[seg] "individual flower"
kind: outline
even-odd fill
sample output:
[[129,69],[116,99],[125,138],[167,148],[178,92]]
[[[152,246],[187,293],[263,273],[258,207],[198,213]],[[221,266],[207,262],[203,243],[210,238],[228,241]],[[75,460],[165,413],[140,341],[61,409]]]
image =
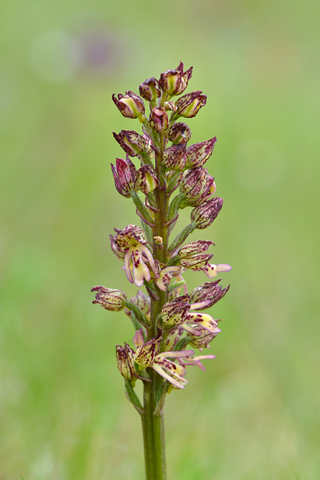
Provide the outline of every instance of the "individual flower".
[[176,111],[176,115],[181,116],[187,118],[191,118],[195,116],[198,112],[206,103],[207,99],[206,95],[200,95],[203,93],[200,91],[196,91],[185,95],[181,97],[176,101],[176,105],[177,109]]
[[126,160],[116,158],[116,167],[111,163],[111,167],[114,179],[116,190],[123,196],[129,198],[130,196],[130,192],[135,189],[135,185],[137,173],[134,165],[129,158],[126,154]]
[[154,168],[149,165],[143,165],[137,172],[136,182],[135,185],[136,189],[141,190],[144,194],[148,194],[154,190],[159,186],[159,182],[155,172]]
[[139,118],[143,118],[145,110],[144,102],[140,97],[131,91],[127,91],[125,95],[119,94],[117,99],[115,94],[112,95],[112,99],[122,115],[128,118],[134,119]]
[[134,365],[134,357],[135,353],[133,349],[125,342],[124,347],[117,345],[116,348],[116,355],[118,368],[122,376],[127,380],[132,381],[133,385],[135,383],[137,372]]
[[203,252],[207,251],[210,245],[214,245],[213,241],[200,240],[196,241],[190,242],[179,249],[177,256],[181,265],[185,268],[195,270],[195,271],[202,270],[206,266],[208,262],[213,256],[212,254],[204,254]]
[[180,193],[184,195],[187,205],[195,205],[201,198],[206,188],[210,187],[207,180],[208,175],[206,169],[202,167],[198,167],[186,171],[184,174],[180,184]]
[[[201,309],[208,308],[212,306],[225,296],[230,286],[223,288],[217,284],[222,280],[221,279],[211,282],[207,282],[195,288],[190,294],[190,300],[192,304],[192,309],[195,310]],[[202,269],[205,270],[206,266]]]
[[159,353],[161,340],[160,334],[158,336],[148,341],[144,344],[136,349],[134,360],[139,367],[144,369],[149,367],[154,369],[159,374],[177,388],[182,389],[187,382],[184,377],[185,373],[185,368],[181,365],[177,364],[170,360],[168,360],[168,357],[178,359],[185,357],[189,357],[194,354],[194,350],[176,351],[168,351]]
[[132,130],[123,130],[119,134],[113,133],[115,139],[123,149],[128,156],[134,157],[139,155],[146,150],[146,139],[142,136]]
[[159,88],[159,82],[153,77],[144,81],[139,87],[139,92],[141,96],[141,97],[150,102],[152,102],[156,100],[161,94],[161,92]]
[[164,73],[162,73],[159,80],[159,84],[162,90],[172,96],[181,94],[187,87],[190,79],[192,75],[193,67],[184,72],[183,71],[184,66],[181,61],[179,65],[176,69],[169,70]]
[[128,225],[125,229],[117,231],[117,235],[113,239],[114,242],[119,250],[125,254],[124,259],[124,266],[127,277],[130,283],[133,283],[140,288],[143,284],[144,280],[149,281],[150,279],[150,271],[145,262],[148,261],[149,265],[156,275],[157,273],[156,266],[152,255],[150,251],[146,246],[147,241],[143,231],[140,227],[133,225]]
[[149,122],[152,127],[159,133],[165,130],[167,130],[169,123],[168,116],[164,108],[160,107],[157,107],[152,109]]
[[216,197],[212,198],[214,199],[207,200],[200,205],[194,208],[191,213],[191,221],[195,223],[197,229],[203,229],[209,227],[218,215],[222,207],[223,203],[223,199]]
[[211,342],[221,331],[218,326],[213,327],[212,331],[209,331],[205,328],[200,325],[199,324],[196,328],[198,334],[197,336],[193,335],[192,334],[191,339],[189,343],[191,347],[195,348],[199,348],[201,352],[203,348],[209,348]]
[[176,122],[169,128],[168,135],[168,139],[174,144],[178,144],[187,143],[190,139],[192,135],[191,131],[189,127],[189,126],[182,122]]
[[111,311],[121,311],[125,307],[124,302],[127,298],[124,292],[120,290],[115,289],[111,289],[103,286],[96,286],[92,288],[91,292],[96,292],[95,299],[92,303],[95,304],[99,304],[105,309]]
[[174,170],[183,170],[185,166],[186,162],[186,145],[184,144],[179,144],[177,145],[173,145],[164,151],[163,162],[167,169]]
[[187,158],[186,165],[187,168],[194,168],[203,166],[212,154],[214,146],[217,140],[216,137],[211,139],[197,144],[191,145],[187,148],[186,153]]

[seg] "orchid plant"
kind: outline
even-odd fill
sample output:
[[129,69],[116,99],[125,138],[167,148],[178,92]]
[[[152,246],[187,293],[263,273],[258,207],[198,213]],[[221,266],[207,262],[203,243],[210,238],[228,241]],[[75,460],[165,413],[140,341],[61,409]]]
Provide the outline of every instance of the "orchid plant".
[[[201,311],[210,308],[227,294],[229,287],[222,288],[216,276],[231,269],[228,264],[210,264],[213,254],[207,252],[214,243],[209,240],[198,240],[183,244],[194,230],[208,228],[216,218],[222,208],[223,200],[215,195],[216,185],[213,177],[208,174],[205,164],[212,154],[216,138],[190,145],[191,133],[189,126],[178,120],[195,117],[208,99],[200,90],[174,98],[185,92],[192,75],[192,67],[185,71],[181,61],[177,68],[161,73],[159,80],[153,77],[146,80],[139,87],[140,96],[131,91],[113,96],[114,103],[124,117],[138,120],[142,125],[142,134],[129,130],[123,130],[114,137],[126,154],[124,159],[117,158],[115,165],[111,165],[116,189],[121,196],[133,199],[142,227],[131,224],[122,229],[115,229],[115,235],[110,236],[112,251],[122,264],[128,281],[139,288],[144,287],[145,293],[141,290],[131,299],[121,290],[98,286],[91,290],[96,293],[93,303],[100,304],[104,309],[117,312],[123,310],[130,319],[135,330],[133,348],[126,343],[122,346],[116,345],[116,355],[119,371],[124,378],[125,390],[128,399],[141,416],[144,442],[146,480],[162,480],[166,478],[166,472],[163,413],[166,395],[174,390],[184,389],[187,384],[186,366],[197,366],[204,370],[202,360],[215,358],[214,355],[195,355],[195,349],[206,350],[220,331],[218,320]],[[210,280],[193,289],[189,294],[183,275],[186,270],[202,271]],[[191,206],[190,223],[170,242],[170,236],[176,224],[180,210]],[[135,388],[137,381],[143,382],[143,400],[139,398]],[[149,103],[150,113],[147,117],[144,100]],[[140,161],[139,169],[130,158],[135,157]]]

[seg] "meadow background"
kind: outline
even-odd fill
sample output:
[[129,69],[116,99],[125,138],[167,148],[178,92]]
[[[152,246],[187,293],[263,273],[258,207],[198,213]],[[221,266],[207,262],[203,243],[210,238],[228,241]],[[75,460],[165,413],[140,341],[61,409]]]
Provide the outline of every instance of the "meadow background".
[[[320,477],[319,298],[319,84],[319,2],[210,0],[116,1],[15,0],[1,4],[0,122],[1,126],[0,203],[0,480],[137,480],[143,478],[142,440],[139,417],[124,397],[123,380],[116,367],[115,344],[131,341],[133,330],[126,317],[91,305],[91,287],[98,284],[124,289],[131,297],[137,291],[127,283],[119,261],[110,252],[108,236],[114,228],[137,222],[131,201],[116,194],[109,164],[124,155],[110,132],[141,127],[120,115],[111,100],[111,94],[137,89],[141,82],[183,62],[195,69],[188,91],[203,90],[209,101],[196,117],[189,120],[193,144],[215,136],[219,139],[207,166],[217,182],[217,194],[225,199],[223,210],[211,228],[191,237],[211,239],[215,242],[215,263],[230,263],[234,269],[224,276],[224,284],[233,284],[226,298],[215,307],[215,315],[226,319],[210,351],[218,357],[207,364],[207,372],[189,368],[187,389],[169,395],[166,407],[166,430],[169,479],[183,480],[316,480]],[[191,287],[206,281],[201,273],[187,276]]]

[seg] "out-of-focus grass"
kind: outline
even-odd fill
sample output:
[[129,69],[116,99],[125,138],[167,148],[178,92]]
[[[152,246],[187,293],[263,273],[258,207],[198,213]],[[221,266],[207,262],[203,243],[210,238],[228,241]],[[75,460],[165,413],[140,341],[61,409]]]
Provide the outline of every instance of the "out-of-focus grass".
[[[119,228],[136,221],[130,201],[116,195],[108,164],[123,153],[113,140],[110,132],[140,127],[119,115],[110,99],[112,93],[136,89],[142,80],[176,66],[180,60],[195,67],[189,91],[201,89],[208,95],[208,104],[190,124],[195,143],[217,135],[218,142],[208,167],[226,204],[212,228],[196,236],[215,240],[215,261],[232,263],[233,269],[224,279],[233,285],[226,299],[215,307],[215,316],[224,318],[223,331],[210,348],[218,357],[207,366],[207,372],[190,370],[187,390],[170,394],[166,409],[168,463],[170,478],[212,480],[319,479],[319,359],[318,230],[319,126],[318,3],[311,0],[300,5],[283,0],[262,5],[252,2],[166,1],[160,5],[143,1],[115,3],[78,2],[8,2],[1,6],[2,57],[0,71],[0,112],[2,157],[0,168],[1,198],[0,275],[1,288],[0,359],[0,479],[92,480],[144,478],[139,418],[124,397],[122,380],[115,365],[114,344],[131,341],[133,331],[123,314],[111,314],[91,306],[90,288],[97,283],[126,290],[129,295],[136,293],[127,283],[119,261],[109,253],[108,236],[114,226]],[[192,287],[206,280],[199,273],[188,277]]]

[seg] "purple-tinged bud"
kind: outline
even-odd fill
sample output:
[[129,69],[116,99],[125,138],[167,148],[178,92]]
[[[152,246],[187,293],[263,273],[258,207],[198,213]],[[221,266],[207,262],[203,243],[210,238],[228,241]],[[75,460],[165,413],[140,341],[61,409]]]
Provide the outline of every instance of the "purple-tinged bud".
[[182,324],[184,321],[190,308],[189,301],[189,296],[187,295],[177,297],[177,298],[167,303],[163,306],[160,314],[161,316],[164,328]]
[[125,95],[119,94],[117,99],[115,94],[112,95],[112,98],[115,104],[123,116],[133,119],[141,117],[144,115],[145,109],[144,103],[142,99],[137,95],[131,91],[127,91]]
[[154,169],[149,165],[144,165],[137,171],[137,175],[135,187],[140,190],[145,194],[147,194],[151,192],[159,186],[159,182]]
[[167,130],[169,124],[168,117],[168,116],[164,108],[160,107],[162,108],[154,108],[151,113],[149,122],[152,127],[159,133],[165,130]]
[[157,80],[153,77],[144,81],[139,87],[139,92],[141,96],[141,97],[150,102],[154,101],[159,97],[160,97],[161,93],[158,80]]
[[187,143],[190,139],[192,135],[191,131],[189,127],[189,126],[182,122],[175,122],[170,128],[168,132],[168,137],[170,141],[174,144],[180,144]]
[[134,359],[135,353],[133,349],[125,342],[124,347],[117,345],[116,348],[116,355],[118,368],[121,374],[125,379],[130,381],[136,379],[135,374],[137,374],[134,364]]
[[178,145],[173,145],[165,150],[164,153],[163,158],[163,162],[167,169],[174,170],[183,170],[185,166],[186,160],[186,145],[184,144],[180,144]]
[[222,207],[223,203],[223,199],[217,197],[214,198],[206,201],[200,205],[194,208],[191,213],[191,221],[195,223],[197,229],[204,229],[210,226],[215,219],[218,215]]
[[212,282],[207,282],[197,287],[191,292],[190,297],[192,304],[192,309],[195,310],[206,308],[208,308],[212,306],[225,296],[229,289],[230,285],[223,289],[218,283],[222,280],[220,279]]
[[181,181],[180,186],[180,193],[184,195],[188,204],[193,205],[196,201],[200,199],[205,190],[207,182],[207,173],[206,169],[200,167],[196,168],[186,171]]
[[152,365],[157,354],[159,353],[161,340],[161,336],[157,335],[156,337],[148,341],[143,345],[138,347],[136,351],[134,359],[136,363],[144,368],[152,366]]
[[103,286],[97,286],[91,289],[92,292],[96,292],[95,299],[92,303],[95,304],[99,304],[105,309],[111,311],[119,311],[123,310],[125,306],[124,302],[127,298],[124,292],[120,290],[107,288]]
[[180,259],[180,265],[185,268],[190,269],[194,271],[199,271],[203,269],[211,259],[213,256],[213,254],[202,254],[192,257],[184,258]]
[[214,146],[217,140],[215,136],[214,138],[210,139],[210,140],[195,144],[188,147],[186,152],[187,156],[187,160],[186,165],[187,168],[193,168],[203,166],[212,154]]
[[163,91],[167,93],[172,96],[181,94],[187,87],[192,74],[193,67],[192,67],[184,73],[183,70],[184,65],[181,61],[179,65],[176,70],[169,70],[164,73],[162,73],[160,77],[159,84]]
[[192,341],[190,342],[190,346],[201,349],[204,348],[208,348],[210,343],[221,331],[218,326],[213,326],[210,332],[209,330],[208,330],[200,325],[194,328],[196,329],[199,334],[198,336],[192,336]]
[[134,131],[128,130],[122,130],[118,135],[114,131],[113,136],[123,149],[126,153],[128,155],[133,157],[137,156],[146,150],[147,147],[145,138]]
[[200,240],[196,241],[193,241],[188,243],[179,249],[177,256],[178,255],[180,259],[183,258],[189,258],[196,255],[200,254],[206,251],[210,247],[208,246],[214,245],[214,242],[206,240]]
[[176,114],[183,117],[187,118],[191,118],[195,116],[198,112],[206,103],[207,99],[206,95],[201,95],[202,91],[197,91],[185,95],[179,98],[176,103],[177,111],[176,109]]
[[125,160],[116,158],[116,166],[111,164],[112,171],[115,183],[115,187],[120,194],[125,197],[130,197],[130,191],[134,190],[135,188],[136,174],[137,176],[136,168],[127,155]]
[[136,296],[131,298],[130,301],[136,304],[144,314],[148,314],[149,313],[151,304],[150,297],[146,295],[141,291],[139,290],[136,295]]
[[146,244],[147,242],[145,235],[142,229],[138,226],[130,224],[126,226],[123,230],[117,230],[117,236],[113,237],[118,247],[119,248],[125,251],[130,248],[133,242],[136,242],[142,244]]

